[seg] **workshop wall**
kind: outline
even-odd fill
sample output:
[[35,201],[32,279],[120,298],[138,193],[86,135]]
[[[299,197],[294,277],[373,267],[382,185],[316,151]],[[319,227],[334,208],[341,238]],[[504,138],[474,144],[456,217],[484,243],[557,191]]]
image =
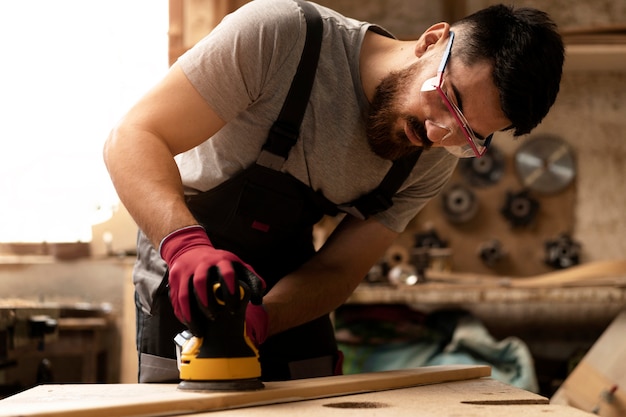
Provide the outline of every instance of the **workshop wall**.
[[[561,87],[561,93],[553,109],[537,131],[557,134],[573,146],[577,157],[576,199],[574,236],[582,245],[583,261],[624,258],[626,254],[626,209],[626,186],[626,166],[623,162],[626,154],[626,68],[623,64],[615,67],[592,71],[579,68],[565,72]],[[589,41],[600,45],[608,43],[623,46],[626,42],[626,2],[619,0],[602,0],[591,2],[580,0],[518,0],[515,5],[536,7],[546,11],[551,15],[569,40],[573,40],[572,34],[586,34]],[[493,0],[468,0],[469,9],[474,9],[498,2]],[[620,56],[612,59],[626,62],[623,48]],[[595,57],[589,56],[588,60],[590,68]],[[567,56],[565,62],[572,61],[577,57]]]

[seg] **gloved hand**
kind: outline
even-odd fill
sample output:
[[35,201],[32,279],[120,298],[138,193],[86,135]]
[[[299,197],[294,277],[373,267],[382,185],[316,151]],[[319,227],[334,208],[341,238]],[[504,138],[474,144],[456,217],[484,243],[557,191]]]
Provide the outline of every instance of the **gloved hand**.
[[[183,228],[172,232],[162,240],[159,249],[160,255],[168,265],[169,275],[170,297],[175,314],[180,321],[187,325],[196,336],[200,331],[197,325],[217,314],[216,308],[239,309],[237,303],[240,299],[238,295],[239,281],[245,283],[250,293],[250,308],[261,304],[266,282],[256,274],[252,268],[233,253],[213,247],[204,229],[198,225]],[[227,291],[223,298],[227,303],[222,305],[209,300],[209,294],[213,294],[213,286],[217,282],[226,287]],[[257,324],[248,326],[260,334],[267,333],[267,314],[263,326],[263,320],[257,320]],[[246,313],[246,317],[261,317],[261,314]],[[236,297],[228,297],[236,294]]]
[[266,340],[268,329],[268,315],[263,305],[257,305],[250,303],[247,308],[246,313],[246,332],[249,339],[258,347]]

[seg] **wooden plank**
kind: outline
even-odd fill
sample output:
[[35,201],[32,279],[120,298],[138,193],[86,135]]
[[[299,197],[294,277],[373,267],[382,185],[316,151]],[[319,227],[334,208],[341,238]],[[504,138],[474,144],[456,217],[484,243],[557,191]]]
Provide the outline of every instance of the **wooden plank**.
[[[626,414],[626,391],[623,389],[619,390],[619,385],[592,366],[587,361],[583,361],[575,368],[561,388],[561,392],[564,397],[563,401],[559,401],[555,395],[554,403],[566,404],[582,410],[592,411],[597,415],[605,417],[624,417]],[[614,386],[616,390],[610,399],[604,398]]]
[[[595,411],[597,415],[605,417],[626,417],[626,310],[621,313],[615,319],[568,377],[552,398],[552,403],[570,405],[583,410]],[[613,387],[615,390],[611,398],[606,397]]]
[[485,377],[490,375],[491,369],[487,366],[476,366],[456,365],[452,366],[438,366],[401,370],[267,383],[265,389],[259,391],[198,393],[177,390],[176,384],[124,384],[42,385],[0,401],[0,417],[72,417],[76,416],[107,417],[166,416],[297,401],[392,389]]
[[426,270],[426,277],[435,280],[460,284],[498,286],[521,288],[553,288],[573,286],[621,286],[626,285],[626,259],[598,261],[582,264],[565,269],[526,277],[515,277],[468,273],[458,273]]

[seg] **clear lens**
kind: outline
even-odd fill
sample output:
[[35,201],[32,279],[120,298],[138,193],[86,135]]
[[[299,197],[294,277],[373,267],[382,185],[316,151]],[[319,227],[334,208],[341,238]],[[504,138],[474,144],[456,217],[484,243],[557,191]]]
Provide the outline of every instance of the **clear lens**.
[[[437,75],[424,81],[421,87],[422,92],[438,91],[443,104],[447,111],[453,111],[458,120],[452,121],[452,128],[433,121],[430,122],[441,128],[444,128],[450,132],[443,139],[450,139],[455,135],[459,140],[467,143],[466,145],[458,145],[444,146],[450,153],[460,158],[477,157],[476,153],[467,141],[468,139],[465,133],[459,124],[459,121],[468,134],[474,139],[474,143],[479,153],[483,154],[486,140],[481,140],[476,138],[467,121],[459,109],[447,96],[443,90],[438,86],[443,83],[442,74]],[[446,104],[446,101],[450,106],[449,108]]]
[[445,84],[445,79],[443,79],[441,85],[441,91],[454,111],[454,112],[457,117],[461,122],[462,126],[469,135],[471,139],[477,147],[484,147],[488,139],[479,139],[475,134],[469,124],[469,123],[457,105],[453,102],[445,91],[443,87]]
[[477,156],[474,151],[469,144],[461,146],[446,146],[443,148],[453,155],[458,158],[473,158]]
[[467,132],[474,143],[478,147],[484,147],[488,139],[479,139],[475,134],[469,125],[469,124],[465,117],[458,107],[452,102],[448,99],[457,116],[462,123],[463,127]]
[[449,98],[443,89],[444,81],[443,75],[450,56],[452,46],[454,38],[454,32],[450,31],[450,38],[443,56],[436,76],[426,80],[421,87],[422,92],[437,90],[444,105],[455,119],[454,125],[458,128],[453,130],[452,128],[446,127],[450,132],[457,132],[467,144],[460,146],[444,146],[450,153],[460,158],[471,157],[481,157],[486,151],[486,146],[488,146],[491,140],[491,136],[484,139],[478,139],[470,127],[468,122],[458,107]]

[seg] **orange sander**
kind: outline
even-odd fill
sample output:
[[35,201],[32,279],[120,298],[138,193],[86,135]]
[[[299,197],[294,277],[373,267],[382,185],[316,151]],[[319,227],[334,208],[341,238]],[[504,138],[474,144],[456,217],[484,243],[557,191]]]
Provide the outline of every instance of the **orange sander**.
[[177,389],[195,391],[215,391],[259,390],[265,387],[260,379],[261,371],[258,351],[253,342],[247,336],[245,326],[246,309],[250,298],[250,289],[245,283],[238,280],[238,294],[231,294],[224,283],[214,283],[209,295],[210,309],[203,309],[201,316],[207,318],[197,328],[202,330],[193,332],[199,336],[195,336],[189,331],[184,331],[176,336],[178,366],[181,380]]

